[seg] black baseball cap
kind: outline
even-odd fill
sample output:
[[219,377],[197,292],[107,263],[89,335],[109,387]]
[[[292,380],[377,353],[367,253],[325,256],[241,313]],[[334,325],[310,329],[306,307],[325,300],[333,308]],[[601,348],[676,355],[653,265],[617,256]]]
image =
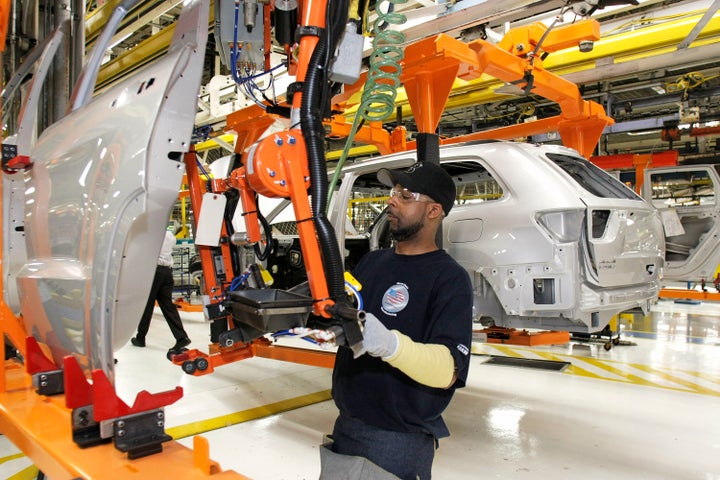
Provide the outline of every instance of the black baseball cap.
[[456,186],[450,175],[439,164],[428,162],[418,162],[405,170],[398,170],[380,169],[377,174],[378,181],[391,188],[398,184],[410,191],[424,194],[441,204],[446,217],[450,211],[456,199]]

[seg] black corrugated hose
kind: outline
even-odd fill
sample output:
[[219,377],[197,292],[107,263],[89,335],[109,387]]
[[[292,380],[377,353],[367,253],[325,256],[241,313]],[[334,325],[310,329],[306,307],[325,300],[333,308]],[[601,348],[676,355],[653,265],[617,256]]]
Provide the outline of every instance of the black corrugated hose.
[[[310,191],[312,202],[313,219],[322,253],[322,257],[329,293],[332,299],[337,302],[345,298],[343,266],[339,247],[334,230],[326,216],[326,207],[328,186],[327,171],[325,160],[325,133],[322,121],[322,113],[325,102],[324,95],[327,90],[327,66],[328,52],[332,50],[328,44],[337,42],[336,35],[321,34],[312,56],[302,88],[302,102],[300,114],[301,129],[305,140],[311,180]],[[344,8],[347,13],[347,6],[340,5],[336,8]],[[337,32],[337,27],[331,26]]]

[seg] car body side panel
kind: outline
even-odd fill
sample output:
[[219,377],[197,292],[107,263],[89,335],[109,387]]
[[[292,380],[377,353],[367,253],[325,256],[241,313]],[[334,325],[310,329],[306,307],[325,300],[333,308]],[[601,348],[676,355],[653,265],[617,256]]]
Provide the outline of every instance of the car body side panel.
[[[23,172],[12,173],[6,170],[3,175],[3,239],[2,266],[4,278],[4,299],[9,308],[16,314],[20,314],[20,302],[17,288],[16,275],[27,259],[23,221],[25,201],[24,194],[25,188]],[[14,145],[19,156],[29,156],[31,149],[37,138],[37,123],[39,105],[44,83],[64,34],[65,24],[60,25],[28,55],[16,74],[32,71],[32,78],[25,94],[18,120],[18,129],[16,133],[3,141],[3,145]],[[21,77],[14,76],[8,85],[17,79],[18,87]]]
[[4,300],[9,309],[16,314],[20,314],[20,304],[16,278],[17,273],[24,264],[27,257],[25,243],[25,236],[23,224],[24,208],[24,177],[22,173],[2,173],[3,207],[3,252],[2,273],[4,277]]
[[639,205],[640,208],[634,208],[626,201],[612,201],[605,199],[601,202],[587,200],[590,218],[595,208],[605,211],[612,209],[602,236],[593,239],[591,224],[586,225],[586,234],[593,258],[593,269],[597,276],[594,281],[599,287],[615,287],[657,280],[664,265],[663,251],[664,241],[660,219],[647,205]]
[[720,262],[720,176],[713,165],[686,165],[673,167],[646,169],[643,196],[657,207],[664,221],[667,248],[664,279],[674,281],[689,281],[712,280]]
[[182,154],[188,150],[193,127],[207,35],[208,7],[206,2],[196,1],[186,5],[176,28],[171,48],[165,56],[95,98],[43,132],[31,154],[34,166],[26,175],[25,229],[28,260],[18,275],[22,311],[28,331],[50,347],[56,364],[61,365],[64,355],[73,354],[81,357],[80,364],[90,369],[100,368],[112,379],[114,350],[128,341],[137,325],[147,300],[170,211],[177,197],[184,169]]

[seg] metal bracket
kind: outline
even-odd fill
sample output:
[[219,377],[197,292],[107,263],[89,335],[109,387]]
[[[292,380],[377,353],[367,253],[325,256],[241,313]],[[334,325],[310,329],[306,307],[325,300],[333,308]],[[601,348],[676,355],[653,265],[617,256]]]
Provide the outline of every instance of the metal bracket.
[[234,328],[227,331],[223,332],[219,334],[219,344],[223,347],[227,348],[232,347],[235,343],[242,342],[244,343],[248,341],[247,337],[240,328]]
[[209,320],[209,321],[213,321],[226,318],[229,312],[226,311],[226,306],[222,303],[208,303],[203,306],[205,318]]
[[163,442],[171,440],[171,436],[164,433],[164,409],[157,409],[149,411],[118,418],[114,421],[113,433],[114,445],[118,450],[128,453],[128,459],[135,459],[161,452]]
[[2,167],[5,168],[8,162],[14,158],[18,155],[18,150],[17,145],[6,144],[2,144]]
[[92,404],[73,409],[71,413],[72,436],[74,443],[81,448],[85,448],[109,442],[110,438],[101,438],[100,424],[94,420],[93,413],[94,409]]
[[52,370],[36,373],[32,375],[32,383],[35,388],[36,386],[36,392],[41,395],[54,395],[63,393],[64,389],[63,370],[59,369],[60,370]]

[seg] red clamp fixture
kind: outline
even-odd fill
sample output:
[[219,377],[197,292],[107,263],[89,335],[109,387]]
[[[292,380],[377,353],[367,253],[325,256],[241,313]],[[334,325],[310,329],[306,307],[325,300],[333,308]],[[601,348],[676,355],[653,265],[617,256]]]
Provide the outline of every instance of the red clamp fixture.
[[164,412],[163,407],[173,403],[183,396],[183,388],[178,386],[173,390],[152,394],[144,390],[138,393],[132,406],[129,406],[118,397],[111,383],[103,371],[98,369],[92,371],[92,385],[85,377],[76,358],[68,355],[64,360],[66,375],[66,406],[72,409],[73,440],[82,448],[108,441],[112,438],[117,449],[128,454],[128,458],[133,459],[161,452],[163,443],[172,439],[164,430]]
[[26,361],[25,359],[26,372],[31,376],[33,385],[36,389],[36,392],[41,395],[54,395],[63,393],[64,389],[63,370],[57,367],[57,365],[45,355],[35,337],[30,336],[26,338]]
[[2,145],[2,170],[8,174],[14,174],[32,167],[32,162],[29,156],[25,155],[18,155],[18,150],[17,145],[12,145],[8,144],[6,145]]

